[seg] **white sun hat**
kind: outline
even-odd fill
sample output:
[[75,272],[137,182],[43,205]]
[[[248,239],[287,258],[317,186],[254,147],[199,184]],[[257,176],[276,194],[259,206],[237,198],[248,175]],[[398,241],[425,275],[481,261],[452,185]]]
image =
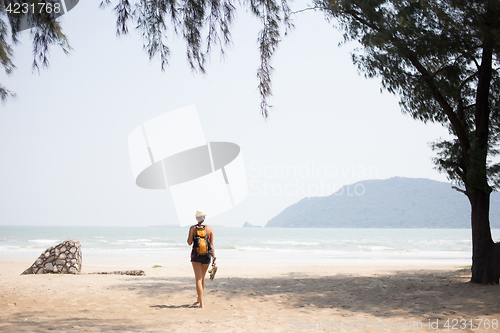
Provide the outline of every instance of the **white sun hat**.
[[205,217],[206,215],[203,210],[197,210],[196,213],[195,217]]

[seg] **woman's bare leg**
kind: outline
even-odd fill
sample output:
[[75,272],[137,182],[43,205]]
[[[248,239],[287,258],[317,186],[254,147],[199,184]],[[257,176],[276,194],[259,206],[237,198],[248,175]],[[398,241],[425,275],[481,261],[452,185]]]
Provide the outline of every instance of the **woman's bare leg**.
[[204,292],[205,282],[205,278],[207,270],[208,270],[209,264],[203,264],[201,265],[202,273],[202,288],[204,289],[202,289]]
[[200,262],[192,262],[193,269],[195,274],[196,288],[198,298],[197,298],[200,308],[204,308],[203,301],[203,294],[205,283],[205,276],[209,265],[198,263]]

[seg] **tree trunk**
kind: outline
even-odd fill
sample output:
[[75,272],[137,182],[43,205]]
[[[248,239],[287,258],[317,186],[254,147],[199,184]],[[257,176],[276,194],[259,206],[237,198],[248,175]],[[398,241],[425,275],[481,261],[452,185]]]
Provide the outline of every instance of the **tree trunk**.
[[471,282],[486,284],[499,284],[500,270],[500,245],[493,242],[490,229],[489,215],[490,197],[490,193],[478,189],[472,191],[468,191],[468,195],[471,206],[472,242],[473,242],[472,267],[472,273]]
[[[494,34],[486,33],[483,37],[481,63],[478,73],[478,79],[476,95],[475,122],[475,137],[471,144],[471,149],[463,153],[469,157],[469,164],[465,181],[468,195],[471,205],[471,216],[473,249],[471,282],[490,284],[499,283],[499,259],[497,255],[499,244],[494,243],[491,236],[489,217],[490,199],[491,188],[488,184],[487,173],[487,166],[488,146],[490,142],[489,134],[490,116],[490,93],[493,68],[493,56],[495,45]],[[486,26],[495,26],[497,17],[496,9],[493,5],[494,1],[486,1],[486,11],[484,18]]]

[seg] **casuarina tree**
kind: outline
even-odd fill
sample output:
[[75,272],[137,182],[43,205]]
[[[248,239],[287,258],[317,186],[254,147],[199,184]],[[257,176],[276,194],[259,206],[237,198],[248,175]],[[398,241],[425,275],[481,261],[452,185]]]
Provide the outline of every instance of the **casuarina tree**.
[[489,158],[498,154],[500,95],[499,59],[500,45],[500,2],[464,0],[390,1],[377,0],[373,1],[351,0],[338,1],[316,0],[313,6],[322,11],[344,31],[345,39],[358,41],[361,45],[359,52],[353,55],[353,62],[369,77],[380,76],[384,88],[399,96],[402,110],[417,120],[440,123],[448,129],[454,139],[431,144],[437,155],[434,161],[438,170],[446,173],[449,179],[465,188],[454,187],[467,196],[471,206],[471,218],[473,249],[471,281],[485,284],[498,283],[500,274],[500,244],[495,244],[492,239],[489,218],[490,193],[499,185],[500,165],[490,163]]

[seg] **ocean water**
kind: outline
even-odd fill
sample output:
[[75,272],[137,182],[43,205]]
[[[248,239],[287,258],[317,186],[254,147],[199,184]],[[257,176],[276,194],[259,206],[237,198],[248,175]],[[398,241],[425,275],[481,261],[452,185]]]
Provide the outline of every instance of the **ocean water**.
[[[454,265],[471,265],[471,231],[467,229],[337,229],[299,228],[295,229],[269,228],[236,228],[214,227],[216,255],[219,263],[243,264],[247,263],[267,265]],[[129,257],[154,259],[160,262],[182,260],[189,261],[190,248],[186,243],[188,228],[136,227],[98,227],[0,226],[0,256],[8,257],[19,256],[37,258],[42,251],[63,241],[70,238],[80,241],[84,258],[110,257]],[[492,233],[495,241],[499,241],[500,229],[493,229]]]

